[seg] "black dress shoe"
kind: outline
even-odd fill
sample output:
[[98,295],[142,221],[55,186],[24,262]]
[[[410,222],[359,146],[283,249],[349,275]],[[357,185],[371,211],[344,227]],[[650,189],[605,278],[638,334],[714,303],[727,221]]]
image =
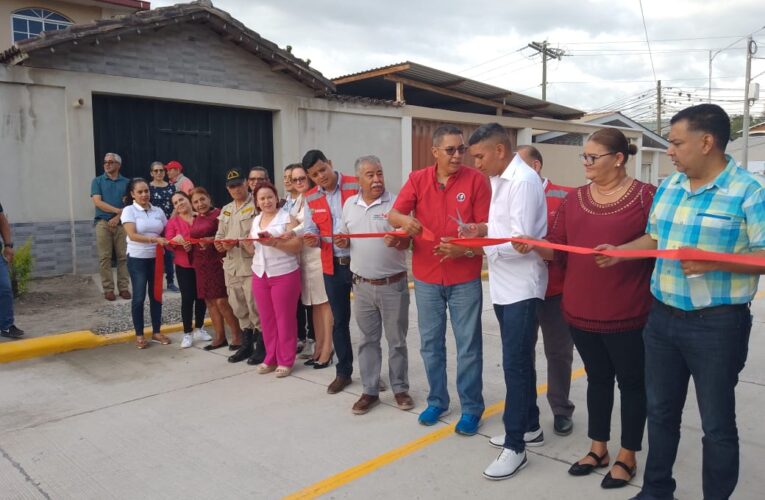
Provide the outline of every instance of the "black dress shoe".
[[203,346],[203,350],[209,351],[218,349],[224,347],[228,345],[228,343],[225,339],[222,343],[218,344],[212,344],[212,343],[204,347]]
[[229,350],[232,351],[236,351],[240,349],[241,347],[241,345],[239,344],[230,344],[229,346]]
[[313,366],[316,362],[316,360],[312,358],[304,362],[304,366]]
[[316,360],[313,364],[313,369],[323,369],[328,367],[332,365],[333,361],[334,360],[330,357],[328,361],[324,363],[320,363]]
[[566,436],[572,433],[573,427],[573,422],[571,418],[566,416],[560,415],[554,415],[554,434],[561,436]]
[[627,485],[630,481],[636,474],[636,466],[630,467],[624,463],[618,460],[614,462],[614,466],[618,466],[628,472],[630,479],[626,480],[622,479],[613,478],[610,471],[606,475],[603,479],[601,483],[601,487],[605,489],[612,489],[621,488]]
[[591,464],[587,463],[581,464],[577,462],[571,466],[568,472],[574,476],[584,476],[589,474],[596,468],[608,467],[608,461],[605,459],[608,455],[607,451],[603,456],[599,456],[591,451],[586,455],[592,458],[596,461],[596,464]]

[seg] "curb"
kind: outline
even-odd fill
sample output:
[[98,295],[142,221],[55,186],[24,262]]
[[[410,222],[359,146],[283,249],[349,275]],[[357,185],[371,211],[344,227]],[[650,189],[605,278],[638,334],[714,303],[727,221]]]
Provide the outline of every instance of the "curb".
[[[133,330],[107,334],[97,334],[90,330],[82,330],[34,338],[5,342],[0,345],[0,364],[24,360],[77,350],[90,349],[110,345],[131,342],[135,336]],[[161,326],[160,333],[174,333],[182,331],[183,326],[180,322],[176,324]],[[482,271],[481,276],[485,280],[488,276],[488,271]],[[151,336],[150,327],[145,330],[145,335]],[[415,284],[409,281],[408,288],[413,289]],[[208,318],[205,322],[205,326],[210,326],[211,322]]]
[[[90,330],[77,331],[34,338],[7,342],[0,345],[0,363],[7,363],[77,350],[90,349],[103,346],[131,342],[135,337],[135,331],[131,330],[108,334],[97,334]],[[183,327],[182,323],[161,326],[160,333],[174,333],[182,331]],[[152,332],[149,326],[145,331],[145,335],[150,336]],[[205,321],[205,327],[211,324],[209,319]]]

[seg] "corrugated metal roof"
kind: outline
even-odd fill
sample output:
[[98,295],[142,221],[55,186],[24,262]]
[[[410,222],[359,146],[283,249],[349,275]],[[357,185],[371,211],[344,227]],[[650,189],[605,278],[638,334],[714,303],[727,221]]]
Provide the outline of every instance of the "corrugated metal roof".
[[[526,111],[526,113],[518,112],[519,115],[552,117],[562,119],[571,119],[580,117],[585,113],[580,110],[538,99],[499,87],[474,80],[409,61],[402,62],[338,77],[332,80],[344,93],[349,93],[348,89],[343,87],[356,82],[390,81],[393,77],[414,81],[429,86],[438,87],[447,91],[461,93],[471,97],[492,101],[499,105],[503,104]],[[390,98],[385,95],[374,95],[378,98]],[[366,90],[373,92],[374,88],[367,85]],[[382,93],[388,89],[377,88]]]

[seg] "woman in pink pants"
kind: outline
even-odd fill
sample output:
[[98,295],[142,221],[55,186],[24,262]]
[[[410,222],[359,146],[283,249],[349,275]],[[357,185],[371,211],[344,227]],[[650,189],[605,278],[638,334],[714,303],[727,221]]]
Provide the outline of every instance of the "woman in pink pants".
[[299,238],[280,238],[298,223],[284,210],[280,210],[278,206],[279,198],[275,187],[270,183],[259,184],[253,195],[256,205],[260,212],[253,220],[250,237],[256,239],[256,243],[247,242],[254,254],[252,264],[253,275],[252,290],[259,311],[266,353],[265,361],[257,367],[257,372],[263,374],[275,371],[278,378],[290,375],[296,356],[297,332],[297,302],[301,292],[301,280],[297,254],[301,251],[303,241]]

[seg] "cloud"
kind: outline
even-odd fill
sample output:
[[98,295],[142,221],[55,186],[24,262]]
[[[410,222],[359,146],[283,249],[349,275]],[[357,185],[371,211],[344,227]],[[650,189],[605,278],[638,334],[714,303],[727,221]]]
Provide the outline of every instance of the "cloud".
[[[541,93],[541,58],[530,49],[520,50],[530,42],[548,40],[553,47],[561,47],[573,56],[548,62],[548,100],[585,110],[597,108],[655,85],[638,1],[591,0],[587,1],[547,0],[532,2],[498,2],[494,0],[473,0],[469,2],[403,1],[292,0],[287,2],[276,0],[214,0],[214,4],[280,46],[291,45],[296,56],[313,61],[311,65],[330,78],[406,60],[410,60],[538,97]],[[666,85],[707,86],[709,49],[720,49],[764,24],[761,0],[730,0],[726,2],[694,0],[642,0],[657,78]],[[713,87],[743,87],[744,62],[742,41],[735,51],[725,51],[714,57]],[[178,0],[153,0],[152,7],[171,5]],[[753,75],[765,69],[765,61],[755,61]],[[765,48],[765,30],[759,33]]]

